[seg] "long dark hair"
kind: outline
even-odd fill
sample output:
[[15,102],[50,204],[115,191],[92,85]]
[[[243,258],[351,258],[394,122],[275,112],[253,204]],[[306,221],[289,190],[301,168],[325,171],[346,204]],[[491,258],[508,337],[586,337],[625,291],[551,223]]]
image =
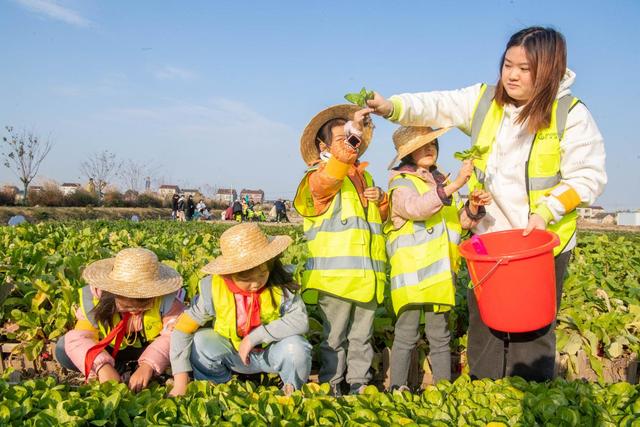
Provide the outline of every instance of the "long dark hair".
[[[114,326],[113,321],[114,316],[116,315],[118,311],[116,301],[117,296],[107,291],[102,291],[98,302],[91,311],[96,321],[101,324],[106,328],[111,328]],[[142,307],[147,306],[152,298],[129,298],[130,300],[134,300]]]
[[97,323],[102,324],[106,328],[113,327],[113,319],[117,311],[115,299],[117,297],[113,294],[106,291],[102,291],[99,301],[92,310],[92,312]]
[[514,34],[508,42],[500,62],[500,77],[496,86],[495,100],[499,106],[516,103],[507,93],[502,83],[502,72],[507,50],[515,46],[522,46],[526,53],[532,75],[533,87],[531,98],[527,101],[517,119],[515,123],[522,124],[527,122],[527,127],[530,133],[534,133],[549,126],[551,118],[552,106],[558,92],[561,80],[565,73],[567,65],[567,57],[566,42],[562,34],[554,29],[541,27],[528,27]]

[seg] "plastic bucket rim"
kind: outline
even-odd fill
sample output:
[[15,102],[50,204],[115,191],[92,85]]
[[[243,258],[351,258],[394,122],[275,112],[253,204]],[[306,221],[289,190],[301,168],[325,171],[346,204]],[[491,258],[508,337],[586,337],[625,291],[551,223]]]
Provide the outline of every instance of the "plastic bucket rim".
[[[551,240],[537,247],[511,253],[507,255],[484,255],[478,254],[470,248],[471,246],[470,240],[461,243],[459,247],[460,255],[467,260],[476,261],[496,261],[500,259],[509,260],[525,259],[548,252],[558,246],[560,242],[558,235],[552,231],[546,230],[537,230],[551,235]],[[490,233],[493,234],[504,234],[516,232],[521,232],[525,229],[509,229]]]

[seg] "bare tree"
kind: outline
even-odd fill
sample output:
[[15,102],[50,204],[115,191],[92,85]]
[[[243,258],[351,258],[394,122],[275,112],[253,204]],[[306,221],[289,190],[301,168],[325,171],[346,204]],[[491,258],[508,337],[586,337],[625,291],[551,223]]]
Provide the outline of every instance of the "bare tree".
[[52,148],[52,144],[50,140],[44,140],[31,132],[24,131],[20,134],[10,126],[5,126],[8,136],[3,137],[4,149],[2,153],[4,166],[10,169],[18,178],[22,182],[24,190],[24,196],[23,203],[27,204],[28,187],[37,174],[41,164]]
[[210,198],[214,198],[214,197],[218,190],[218,185],[204,184],[202,187],[202,194],[207,197]]
[[139,191],[144,180],[148,179],[151,180],[151,176],[157,171],[157,167],[148,162],[141,162],[130,159],[123,163],[118,174],[124,183],[127,190]]
[[80,168],[81,173],[89,179],[92,179],[95,184],[99,199],[102,199],[103,191],[111,178],[117,176],[121,168],[122,164],[116,157],[115,153],[111,153],[107,150],[90,155],[86,160],[81,163]]

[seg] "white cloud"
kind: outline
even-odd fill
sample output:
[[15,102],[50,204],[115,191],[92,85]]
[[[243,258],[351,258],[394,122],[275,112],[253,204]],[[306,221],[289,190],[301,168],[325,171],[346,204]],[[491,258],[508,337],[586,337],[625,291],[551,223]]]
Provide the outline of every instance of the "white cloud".
[[174,79],[183,80],[190,80],[195,77],[195,73],[187,69],[178,67],[168,66],[164,66],[154,72],[155,77],[159,80],[170,80]]
[[91,26],[92,22],[82,16],[77,12],[71,9],[62,6],[53,0],[14,0],[19,4],[25,8],[35,13],[79,27],[87,27]]

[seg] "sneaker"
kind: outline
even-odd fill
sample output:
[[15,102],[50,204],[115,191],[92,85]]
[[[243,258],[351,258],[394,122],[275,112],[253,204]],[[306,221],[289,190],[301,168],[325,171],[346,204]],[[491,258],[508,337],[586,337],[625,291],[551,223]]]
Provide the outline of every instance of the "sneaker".
[[291,396],[295,390],[294,386],[291,384],[285,384],[282,389],[284,395],[287,396]]
[[401,393],[405,391],[407,391],[411,392],[411,390],[408,386],[404,385],[399,385],[401,386],[395,385],[394,385],[390,387],[389,392],[391,392],[392,393],[397,391],[397,392]]
[[349,394],[354,395],[358,394],[362,394],[364,390],[367,385],[366,384],[358,383],[353,383],[355,384],[350,384],[350,387]]
[[330,395],[337,398],[342,396],[341,384],[337,383],[339,384],[330,384]]

